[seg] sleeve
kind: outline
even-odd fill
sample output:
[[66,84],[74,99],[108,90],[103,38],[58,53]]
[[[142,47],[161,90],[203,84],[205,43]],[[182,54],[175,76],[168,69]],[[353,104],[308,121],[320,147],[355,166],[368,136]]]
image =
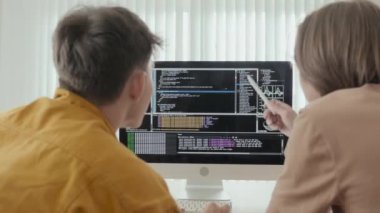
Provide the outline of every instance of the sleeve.
[[335,199],[337,189],[336,182],[335,163],[329,145],[323,138],[321,132],[316,126],[322,124],[318,122],[318,117],[311,115],[310,117],[307,112],[303,112],[296,120],[294,128],[289,140],[285,153],[285,160],[283,173],[279,178],[276,186],[272,195],[272,199],[267,210],[268,213],[283,213],[304,212],[313,213],[328,212]]

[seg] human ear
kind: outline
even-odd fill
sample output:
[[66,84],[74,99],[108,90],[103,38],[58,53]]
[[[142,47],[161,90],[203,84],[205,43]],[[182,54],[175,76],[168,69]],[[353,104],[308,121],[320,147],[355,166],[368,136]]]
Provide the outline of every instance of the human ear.
[[144,92],[145,84],[146,84],[147,76],[146,72],[140,71],[136,71],[132,73],[128,80],[128,87],[127,91],[129,99],[133,101],[138,101],[143,96]]

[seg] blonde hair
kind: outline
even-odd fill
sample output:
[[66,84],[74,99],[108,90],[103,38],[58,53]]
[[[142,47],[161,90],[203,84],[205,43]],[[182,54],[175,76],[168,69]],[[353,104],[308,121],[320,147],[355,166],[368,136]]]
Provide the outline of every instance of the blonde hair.
[[301,78],[312,84],[323,96],[338,89],[358,87],[368,83],[379,83],[380,77],[380,8],[376,5],[368,1],[353,1],[349,2],[339,2],[330,4],[308,15],[304,21],[299,27],[296,43],[295,54],[295,59],[300,71]]

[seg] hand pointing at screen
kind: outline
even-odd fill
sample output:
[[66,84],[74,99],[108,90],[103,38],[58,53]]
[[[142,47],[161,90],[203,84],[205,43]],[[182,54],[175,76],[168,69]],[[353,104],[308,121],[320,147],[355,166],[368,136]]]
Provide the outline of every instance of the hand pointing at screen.
[[297,114],[290,106],[283,102],[275,100],[270,100],[265,104],[267,108],[264,112],[264,117],[266,121],[270,128],[274,130],[278,130],[284,134],[288,136],[289,136],[292,130],[294,121],[297,116]]

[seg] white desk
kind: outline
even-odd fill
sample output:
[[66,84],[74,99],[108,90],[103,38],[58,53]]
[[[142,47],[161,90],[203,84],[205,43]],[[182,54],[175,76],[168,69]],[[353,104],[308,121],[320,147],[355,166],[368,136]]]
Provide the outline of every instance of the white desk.
[[[273,190],[275,185],[275,181],[223,181],[225,192],[230,196],[232,203],[232,213],[264,213],[269,203],[271,196]],[[180,190],[185,188],[186,180],[177,180],[167,179],[166,182],[168,183],[169,189],[173,196],[176,197]]]

